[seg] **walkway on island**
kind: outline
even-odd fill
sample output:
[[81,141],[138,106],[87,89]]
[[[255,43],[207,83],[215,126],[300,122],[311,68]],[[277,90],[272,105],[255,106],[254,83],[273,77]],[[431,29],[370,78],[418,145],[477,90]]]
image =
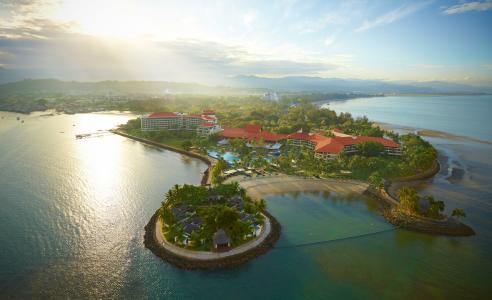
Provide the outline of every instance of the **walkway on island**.
[[367,182],[355,180],[343,179],[324,179],[303,177],[286,175],[274,175],[270,176],[253,177],[239,176],[229,178],[226,182],[237,181],[248,193],[252,198],[259,199],[267,195],[281,194],[291,192],[325,191],[330,191],[338,193],[353,193],[362,194],[368,189],[369,185]]
[[176,255],[184,258],[196,260],[212,260],[224,258],[244,253],[259,246],[269,235],[271,231],[271,224],[269,218],[265,216],[265,220],[264,225],[258,237],[255,239],[242,245],[232,249],[226,252],[217,252],[195,251],[179,247],[175,245],[168,242],[163,235],[162,230],[162,220],[159,218],[157,218],[155,232],[155,238],[159,245]]

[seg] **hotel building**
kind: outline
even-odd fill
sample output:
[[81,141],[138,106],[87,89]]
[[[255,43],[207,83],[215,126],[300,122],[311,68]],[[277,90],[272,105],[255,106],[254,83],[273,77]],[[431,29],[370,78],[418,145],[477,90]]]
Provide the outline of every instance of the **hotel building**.
[[298,132],[290,134],[276,134],[266,130],[262,130],[262,125],[250,125],[245,125],[245,128],[224,128],[220,135],[225,138],[239,138],[251,140],[263,140],[267,142],[274,142],[285,141],[288,145],[298,147],[304,147],[315,152],[316,157],[327,159],[335,159],[340,153],[353,154],[358,152],[357,144],[365,142],[375,142],[383,145],[385,154],[398,156],[402,155],[402,150],[400,145],[392,140],[381,137],[359,136],[352,136],[344,133],[339,130],[333,130],[334,137],[326,137],[322,135]]
[[196,131],[198,135],[204,136],[219,132],[221,131],[220,125],[218,125],[218,121],[214,111],[206,110],[201,114],[190,114],[175,112],[158,112],[143,116],[141,116],[141,131],[156,131],[165,129],[168,130],[183,130]]

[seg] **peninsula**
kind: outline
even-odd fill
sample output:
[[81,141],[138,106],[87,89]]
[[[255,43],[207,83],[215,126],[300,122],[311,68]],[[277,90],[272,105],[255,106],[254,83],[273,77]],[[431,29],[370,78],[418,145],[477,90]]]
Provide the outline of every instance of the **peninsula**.
[[[404,183],[433,177],[439,170],[436,148],[413,133],[401,135],[382,129],[365,118],[354,119],[348,114],[338,114],[304,101],[295,106],[283,106],[279,103],[263,102],[271,108],[268,112],[259,111],[258,107],[232,106],[220,112],[203,107],[201,112],[163,112],[146,114],[119,127],[115,132],[137,140],[202,159],[210,165],[200,186],[176,186],[168,192],[162,205],[146,227],[145,245],[157,255],[179,267],[213,269],[234,266],[260,255],[272,247],[280,234],[280,225],[265,209],[265,204],[261,197],[268,194],[292,191],[323,190],[353,192],[370,194],[380,200],[382,215],[392,224],[402,228],[434,234],[465,236],[476,234],[472,229],[458,220],[466,215],[462,209],[454,208],[452,216],[444,216],[444,203],[430,196],[420,197],[415,190],[408,189]],[[400,186],[396,195],[389,195],[388,190],[393,183]]]

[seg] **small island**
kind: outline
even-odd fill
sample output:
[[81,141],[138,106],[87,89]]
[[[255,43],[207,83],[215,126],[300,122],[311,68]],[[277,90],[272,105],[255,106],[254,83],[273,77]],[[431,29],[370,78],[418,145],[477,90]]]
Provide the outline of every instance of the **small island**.
[[459,221],[459,218],[465,217],[466,215],[463,209],[457,208],[453,209],[451,217],[444,214],[445,204],[443,201],[436,200],[431,194],[423,197],[419,196],[414,188],[408,187],[403,187],[398,191],[399,202],[392,207],[384,211],[384,215],[387,220],[394,225],[411,230],[433,234],[437,234],[453,236],[470,236],[475,234],[474,230],[467,225]]
[[253,200],[237,182],[226,184],[218,184],[213,187],[187,185],[175,186],[168,191],[162,204],[146,227],[145,244],[150,249],[158,256],[176,266],[188,269],[215,269],[236,266],[252,259],[264,253],[274,245],[280,234],[280,225],[266,210],[266,204],[263,199]]
[[265,224],[265,218],[262,213],[266,207],[265,200],[254,201],[246,195],[245,190],[239,187],[237,181],[230,184],[221,184],[211,188],[190,185],[176,186],[169,190],[159,210],[159,216],[162,221],[162,231],[167,241],[175,245],[189,249],[201,251],[225,251],[246,243],[259,235]]

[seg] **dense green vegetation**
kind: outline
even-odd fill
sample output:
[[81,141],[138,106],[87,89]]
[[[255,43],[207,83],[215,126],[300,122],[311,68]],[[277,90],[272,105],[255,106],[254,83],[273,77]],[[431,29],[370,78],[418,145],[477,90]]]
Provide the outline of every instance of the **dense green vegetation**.
[[[257,141],[254,149],[247,147],[245,140],[238,139],[230,141],[229,145],[218,147],[216,143],[220,137],[214,136],[206,138],[196,136],[194,132],[171,131],[165,130],[153,132],[140,132],[140,120],[132,120],[120,128],[127,133],[185,149],[193,148],[204,153],[206,149],[214,149],[220,152],[231,151],[240,155],[241,159],[234,167],[251,167],[290,174],[300,174],[308,176],[337,177],[346,177],[358,179],[390,179],[403,176],[413,175],[428,169],[433,165],[437,156],[437,152],[431,144],[414,134],[399,135],[379,128],[366,118],[354,118],[348,113],[337,114],[329,109],[322,109],[306,101],[302,101],[295,106],[290,105],[284,102],[269,102],[251,98],[248,102],[222,101],[216,99],[207,105],[200,102],[194,104],[188,103],[188,110],[174,102],[170,102],[167,110],[177,111],[196,112],[205,107],[212,107],[216,109],[219,120],[222,126],[241,127],[249,123],[260,124],[266,129],[279,133],[291,133],[300,129],[304,131],[317,132],[328,136],[332,134],[327,130],[338,128],[349,134],[375,136],[387,136],[402,144],[403,155],[399,157],[384,155],[380,144],[372,142],[366,142],[358,145],[359,153],[355,155],[340,155],[337,159],[327,160],[316,158],[312,150],[284,145],[279,156],[269,156],[268,151],[262,147],[264,141]],[[222,170],[216,172],[215,179],[220,180],[219,174],[226,167],[222,165]]]
[[[398,210],[407,214],[412,215],[422,216],[434,219],[443,219],[447,216],[443,214],[445,207],[445,205],[443,201],[436,200],[432,195],[422,197],[418,195],[415,188],[408,187],[404,187],[399,190],[398,195],[400,200],[397,208]],[[464,209],[457,208],[452,211],[452,216],[458,218],[466,216]]]
[[253,201],[240,186],[237,182],[227,184],[219,184],[210,189],[204,186],[183,185],[174,187],[168,191],[159,211],[160,216],[164,222],[163,232],[167,240],[181,246],[199,250],[212,250],[213,236],[218,229],[223,229],[231,239],[232,246],[237,246],[254,238],[255,225],[262,225],[264,221],[261,212],[267,208],[264,200]]

